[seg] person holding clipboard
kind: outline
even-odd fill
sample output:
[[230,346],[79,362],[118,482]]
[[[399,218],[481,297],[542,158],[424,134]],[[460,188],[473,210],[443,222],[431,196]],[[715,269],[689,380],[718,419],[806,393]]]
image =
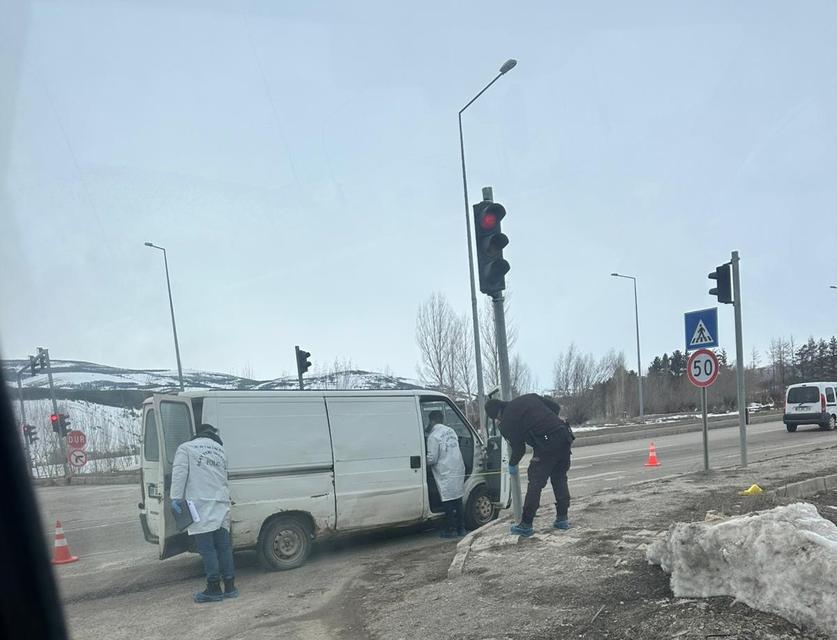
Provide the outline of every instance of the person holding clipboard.
[[[205,590],[194,594],[194,601],[200,603],[221,601],[225,598],[235,598],[240,594],[234,583],[234,570],[230,530],[230,496],[228,483],[226,455],[217,429],[209,424],[201,424],[193,438],[178,447],[174,456],[171,488],[172,508],[178,528],[195,537],[196,546],[203,560],[207,583]],[[222,578],[224,583],[224,591],[220,590]]]

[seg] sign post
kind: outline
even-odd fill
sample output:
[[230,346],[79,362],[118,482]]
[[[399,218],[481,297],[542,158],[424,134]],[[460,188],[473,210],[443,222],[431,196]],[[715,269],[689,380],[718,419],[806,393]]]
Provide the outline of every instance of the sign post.
[[714,353],[708,349],[699,349],[690,355],[687,366],[687,375],[691,383],[701,389],[701,397],[703,432],[703,446],[704,470],[709,472],[708,430],[707,399],[706,388],[710,386],[716,381],[719,370],[719,363]]
[[736,337],[736,367],[737,389],[737,400],[739,417],[740,457],[742,466],[746,467],[748,463],[747,457],[746,412],[746,397],[742,329],[741,291],[739,257],[738,251],[733,251],[731,255],[733,284],[735,333]]

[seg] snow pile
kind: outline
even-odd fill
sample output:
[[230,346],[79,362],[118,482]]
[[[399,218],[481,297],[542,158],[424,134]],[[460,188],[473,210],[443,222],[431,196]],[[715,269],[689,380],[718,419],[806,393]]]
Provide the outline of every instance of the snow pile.
[[837,638],[837,526],[820,516],[812,504],[796,503],[788,506],[721,521],[676,524],[647,549],[647,559],[671,575],[671,589],[676,597],[731,596],[755,609],[777,614],[796,624],[819,629]]

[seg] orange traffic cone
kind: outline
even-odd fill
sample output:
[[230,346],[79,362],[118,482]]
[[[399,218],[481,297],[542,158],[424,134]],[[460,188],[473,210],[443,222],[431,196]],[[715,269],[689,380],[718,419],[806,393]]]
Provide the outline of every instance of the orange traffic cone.
[[54,555],[52,560],[52,564],[66,564],[78,561],[78,557],[71,555],[63,530],[61,522],[57,520],[56,527],[54,545]]
[[647,462],[645,464],[646,467],[657,467],[662,465],[657,458],[655,445],[652,441],[649,445],[649,454]]

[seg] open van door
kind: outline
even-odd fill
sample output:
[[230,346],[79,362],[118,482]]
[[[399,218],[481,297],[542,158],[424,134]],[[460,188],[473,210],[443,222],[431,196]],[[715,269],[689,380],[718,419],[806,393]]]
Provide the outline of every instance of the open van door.
[[503,438],[495,421],[488,418],[488,436],[486,461],[487,479],[487,486],[493,502],[502,509],[508,508],[511,503],[511,480],[507,470],[510,457],[510,448],[508,442]]
[[[171,510],[171,493],[172,465],[177,447],[194,435],[194,420],[191,399],[179,396],[154,394],[153,399],[153,410],[156,420],[159,448],[159,458],[156,488],[160,502],[159,514],[156,520],[159,545],[159,556],[161,560],[187,551],[189,547],[189,537],[187,533],[178,533],[174,520],[174,516]],[[146,477],[146,483],[151,481]]]

